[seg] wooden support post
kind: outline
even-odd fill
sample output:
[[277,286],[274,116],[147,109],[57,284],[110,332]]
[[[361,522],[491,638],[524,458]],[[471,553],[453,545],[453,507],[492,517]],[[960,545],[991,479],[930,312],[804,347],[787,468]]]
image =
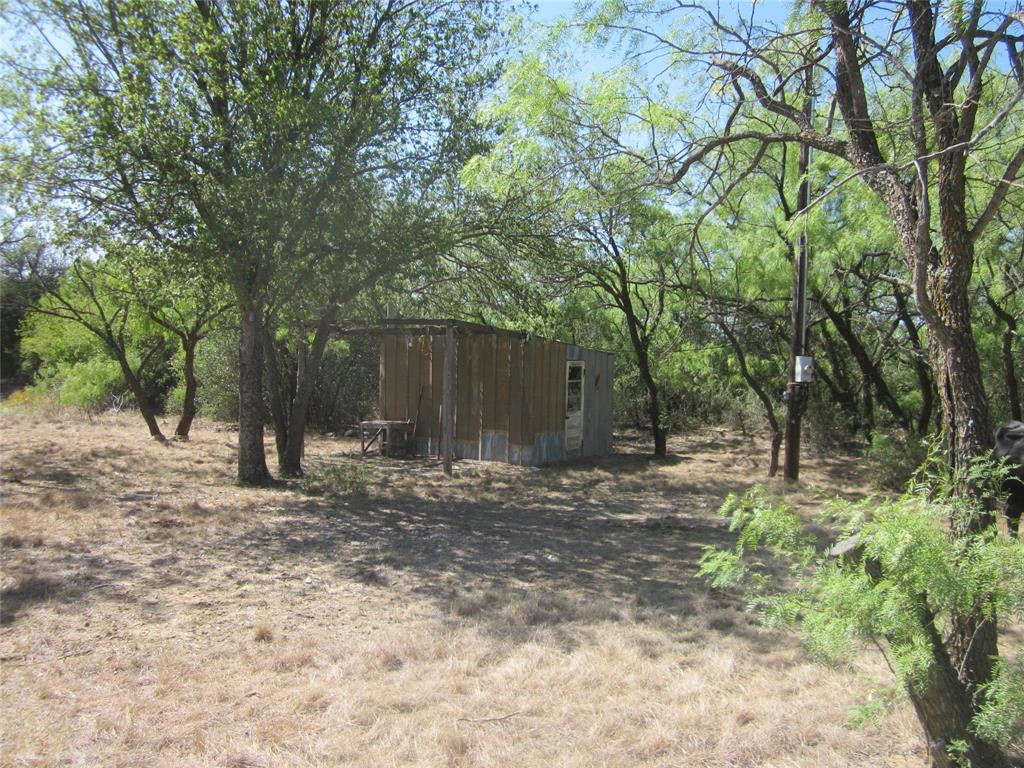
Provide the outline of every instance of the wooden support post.
[[[809,257],[809,247],[806,226],[807,208],[810,197],[809,175],[811,148],[807,143],[801,143],[798,164],[798,172],[801,179],[798,192],[797,209],[803,211],[804,222],[795,255],[795,270],[792,297],[791,347],[789,360],[784,433],[784,477],[787,482],[795,482],[799,480],[801,421],[808,394],[807,385],[796,381],[795,371],[797,358],[807,354],[806,286]],[[813,103],[811,85],[808,75],[804,105],[804,113],[810,120],[813,116]]]
[[442,444],[444,473],[451,477],[454,448],[454,435],[455,419],[453,397],[455,357],[455,339],[454,328],[451,324],[446,327],[443,375],[442,396]]

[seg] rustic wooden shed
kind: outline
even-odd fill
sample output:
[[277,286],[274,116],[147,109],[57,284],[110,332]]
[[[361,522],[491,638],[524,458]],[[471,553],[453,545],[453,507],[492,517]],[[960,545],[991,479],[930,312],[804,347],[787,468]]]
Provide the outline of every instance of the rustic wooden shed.
[[[418,455],[445,455],[445,433],[454,434],[450,453],[456,457],[535,465],[581,456],[599,456],[612,451],[612,407],[613,355],[516,331],[457,321],[394,320],[386,322],[382,335],[380,355],[380,420],[415,422],[413,446]],[[449,367],[449,409],[445,410],[445,362]],[[449,344],[454,354],[445,360]]]

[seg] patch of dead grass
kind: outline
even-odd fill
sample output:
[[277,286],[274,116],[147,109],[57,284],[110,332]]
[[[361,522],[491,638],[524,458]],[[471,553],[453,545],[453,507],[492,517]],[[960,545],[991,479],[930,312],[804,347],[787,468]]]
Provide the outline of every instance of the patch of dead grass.
[[[218,426],[199,423],[189,444],[155,445],[129,414],[87,422],[0,416],[0,447],[5,481],[0,530],[4,590],[29,596],[0,631],[0,701],[6,714],[0,724],[0,760],[4,765],[177,766],[522,766],[901,766],[922,763],[923,748],[912,713],[905,705],[884,717],[881,727],[852,732],[843,726],[847,709],[887,674],[869,655],[852,671],[827,670],[811,664],[792,637],[762,633],[729,597],[710,593],[693,578],[695,552],[725,535],[712,513],[726,491],[739,489],[732,465],[744,466],[744,444],[716,433],[669,446],[687,458],[658,464],[628,453],[584,464],[538,470],[460,461],[452,481],[440,475],[436,462],[357,459],[358,442],[311,439],[306,458],[346,467],[367,466],[369,496],[308,497],[292,489],[241,489],[233,484],[233,437]],[[811,460],[803,470],[815,482],[828,479]]]
[[270,643],[274,638],[273,628],[267,623],[261,622],[256,624],[253,630],[253,641],[260,643]]

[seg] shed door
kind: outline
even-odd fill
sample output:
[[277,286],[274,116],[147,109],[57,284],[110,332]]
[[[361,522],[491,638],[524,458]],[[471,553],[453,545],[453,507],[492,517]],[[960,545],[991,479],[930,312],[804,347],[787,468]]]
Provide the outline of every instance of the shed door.
[[584,390],[585,364],[581,361],[567,361],[566,390],[566,409],[565,426],[566,448],[567,454],[571,456],[580,454],[582,448],[584,401]]

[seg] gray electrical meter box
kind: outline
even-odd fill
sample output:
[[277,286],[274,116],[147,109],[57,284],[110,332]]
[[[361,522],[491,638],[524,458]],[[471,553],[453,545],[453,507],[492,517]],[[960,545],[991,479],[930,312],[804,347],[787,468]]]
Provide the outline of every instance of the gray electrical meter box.
[[794,381],[798,383],[810,383],[813,379],[813,358],[810,356],[797,356],[795,360]]

